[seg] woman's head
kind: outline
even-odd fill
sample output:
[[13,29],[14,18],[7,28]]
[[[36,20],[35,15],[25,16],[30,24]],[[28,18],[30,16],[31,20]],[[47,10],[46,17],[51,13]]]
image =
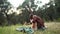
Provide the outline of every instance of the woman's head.
[[34,18],[33,17],[33,14],[30,14],[30,19]]

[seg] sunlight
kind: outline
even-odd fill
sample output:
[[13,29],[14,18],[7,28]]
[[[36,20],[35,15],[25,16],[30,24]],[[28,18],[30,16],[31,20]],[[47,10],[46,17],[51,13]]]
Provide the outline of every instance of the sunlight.
[[19,5],[23,5],[21,4],[25,1],[23,0],[8,0],[16,9]]
[[[38,5],[37,9],[36,7],[36,12],[38,9],[39,6],[41,9],[43,6],[44,5],[50,2],[50,0],[34,0],[36,1],[34,1],[36,5]],[[39,2],[41,1],[42,3]],[[44,7],[44,9],[45,9],[45,8]]]
[[[21,4],[26,0],[8,0],[16,9],[19,5],[23,5]],[[39,6],[45,5],[44,4],[49,2],[49,0],[35,0],[35,4],[37,4]],[[42,3],[40,4],[37,3],[37,1],[42,1]]]
[[[47,3],[51,1],[49,0],[35,0],[35,4],[41,7]],[[41,3],[37,2],[39,3],[36,2],[39,1],[43,2]]]
[[[14,6],[12,7],[16,8],[20,5],[22,5],[22,3],[26,0],[7,0]],[[49,0],[36,0],[34,1],[36,5],[38,5],[37,9],[36,9],[37,11],[38,7],[43,7],[41,6],[46,5],[44,4],[49,2]],[[37,3],[37,1],[42,1],[42,3]],[[14,11],[17,12],[19,15],[19,11]],[[14,8],[14,10],[15,10],[15,9]]]

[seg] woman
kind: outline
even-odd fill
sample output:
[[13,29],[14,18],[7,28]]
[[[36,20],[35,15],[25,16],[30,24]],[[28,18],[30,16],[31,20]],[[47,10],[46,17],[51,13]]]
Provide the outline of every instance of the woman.
[[[32,14],[30,16],[30,22],[32,22],[32,28],[35,28],[37,26],[37,29],[43,28],[42,29],[45,27],[44,22],[40,17]],[[36,24],[37,24],[38,25],[36,25]]]

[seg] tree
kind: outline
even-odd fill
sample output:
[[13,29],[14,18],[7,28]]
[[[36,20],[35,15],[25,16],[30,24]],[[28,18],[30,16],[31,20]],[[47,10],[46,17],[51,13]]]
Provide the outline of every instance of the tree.
[[[0,0],[0,9],[1,7],[0,13],[4,14],[3,15],[7,20],[8,21],[9,20],[8,15],[7,13],[10,8],[11,8],[11,4],[8,2],[6,1],[8,0]],[[3,17],[2,16],[2,18],[3,18]],[[1,21],[1,23],[2,23],[2,22]]]
[[60,18],[60,0],[54,0],[56,8],[57,14],[58,16],[56,17]]

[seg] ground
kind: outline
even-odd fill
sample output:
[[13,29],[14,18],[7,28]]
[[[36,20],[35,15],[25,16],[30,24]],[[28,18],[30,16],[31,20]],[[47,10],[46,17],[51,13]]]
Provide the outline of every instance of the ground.
[[[39,30],[34,32],[34,34],[60,34],[60,22],[45,22],[45,26],[48,28],[44,30]],[[25,34],[22,32],[16,31],[16,28],[22,26],[20,25],[10,25],[12,26],[7,26],[1,27],[0,25],[0,34]]]

